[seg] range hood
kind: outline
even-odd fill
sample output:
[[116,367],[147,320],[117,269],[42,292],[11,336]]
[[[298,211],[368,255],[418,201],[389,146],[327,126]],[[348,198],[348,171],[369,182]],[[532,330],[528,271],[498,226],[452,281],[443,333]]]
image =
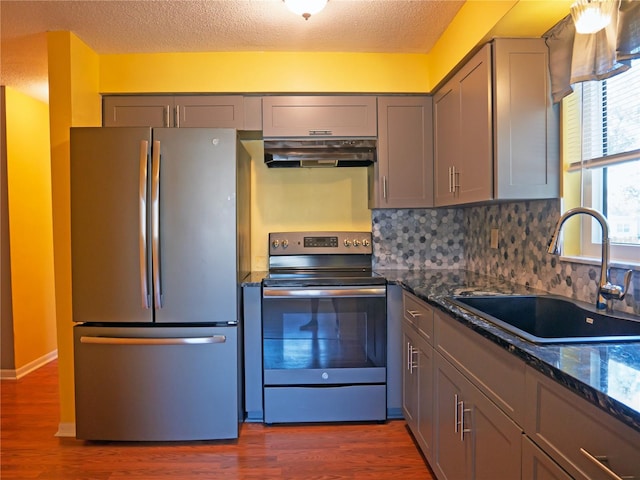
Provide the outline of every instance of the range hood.
[[374,139],[333,138],[331,139],[273,139],[264,141],[265,162],[269,168],[319,167],[353,167],[368,166],[376,162],[376,146],[378,142]]

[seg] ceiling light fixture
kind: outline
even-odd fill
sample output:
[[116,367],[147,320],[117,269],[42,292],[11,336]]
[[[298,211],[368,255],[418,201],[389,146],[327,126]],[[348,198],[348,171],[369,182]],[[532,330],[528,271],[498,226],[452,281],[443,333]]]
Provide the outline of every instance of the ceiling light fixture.
[[310,16],[319,12],[326,6],[328,0],[283,0],[287,8],[292,12],[298,15],[302,15],[307,21]]
[[597,32],[606,27],[611,21],[614,10],[619,3],[619,0],[577,0],[570,7],[571,13],[575,26],[577,32],[583,34],[592,34]]

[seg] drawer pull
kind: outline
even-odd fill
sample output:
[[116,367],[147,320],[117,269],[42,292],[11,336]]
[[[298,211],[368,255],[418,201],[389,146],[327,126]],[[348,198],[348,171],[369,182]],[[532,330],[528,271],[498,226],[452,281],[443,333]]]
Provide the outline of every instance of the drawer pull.
[[608,460],[606,456],[595,456],[593,455],[583,448],[580,448],[580,452],[588,459],[598,467],[604,472],[611,478],[615,480],[632,480],[636,477],[632,476],[620,476],[610,469],[607,464]]
[[421,317],[422,314],[418,311],[412,310],[407,310],[407,312],[412,318],[416,318]]

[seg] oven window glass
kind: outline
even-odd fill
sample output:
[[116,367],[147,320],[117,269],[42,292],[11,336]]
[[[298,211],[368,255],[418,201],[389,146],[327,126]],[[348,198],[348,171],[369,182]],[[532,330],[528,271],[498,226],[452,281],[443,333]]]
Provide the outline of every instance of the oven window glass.
[[386,363],[386,301],[384,297],[348,298],[332,297],[330,298],[267,298],[263,300],[263,349],[265,369],[318,369],[384,367]]

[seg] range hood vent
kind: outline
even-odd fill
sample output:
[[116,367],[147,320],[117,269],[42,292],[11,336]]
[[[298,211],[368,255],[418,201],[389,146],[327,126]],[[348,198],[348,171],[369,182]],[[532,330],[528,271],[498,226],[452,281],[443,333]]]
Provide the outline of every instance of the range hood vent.
[[375,139],[335,139],[293,140],[264,140],[265,162],[268,167],[275,168],[317,167],[357,167],[368,166],[376,162],[376,149],[377,143]]

